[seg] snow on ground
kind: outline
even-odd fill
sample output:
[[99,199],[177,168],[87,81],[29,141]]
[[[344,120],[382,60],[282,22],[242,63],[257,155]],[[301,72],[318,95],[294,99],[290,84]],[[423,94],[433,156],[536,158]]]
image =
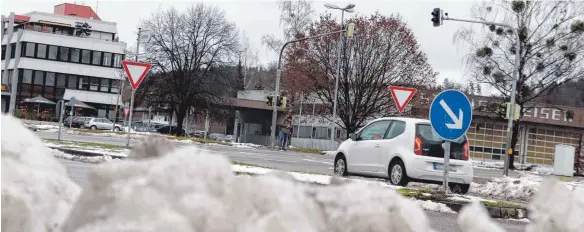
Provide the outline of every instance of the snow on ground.
[[263,145],[261,145],[250,143],[239,143],[231,142],[232,146],[240,148],[256,148],[263,147]]
[[[483,184],[471,183],[470,193],[481,196],[490,197],[495,199],[528,201],[531,200],[534,195],[540,187],[540,186],[545,179],[550,178],[556,179],[553,177],[542,177],[537,175],[525,174],[520,174],[518,178],[505,177],[495,178]],[[571,190],[575,188],[584,188],[584,180],[581,179],[576,181],[560,181],[564,186]]]
[[76,150],[80,151],[96,153],[111,156],[117,156],[126,157],[128,154],[130,150],[126,149],[110,149],[102,148],[94,146],[81,146],[74,142],[64,141],[61,142],[63,143],[56,143],[48,141],[44,141],[44,145],[53,148],[66,148],[72,150]]
[[68,154],[58,150],[54,149],[50,149],[51,153],[52,154],[56,157],[69,160],[88,163],[92,163],[96,164],[106,162],[113,160],[113,159],[110,155],[96,156],[81,156]]
[[323,151],[321,152],[323,155],[330,156],[334,156],[336,153],[336,151]]

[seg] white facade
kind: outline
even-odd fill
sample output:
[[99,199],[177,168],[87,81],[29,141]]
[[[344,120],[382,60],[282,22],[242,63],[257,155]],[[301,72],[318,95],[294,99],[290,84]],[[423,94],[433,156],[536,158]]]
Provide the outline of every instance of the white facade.
[[[34,11],[23,15],[30,17],[27,22],[9,23],[10,19],[3,17],[2,28],[5,32],[2,37],[3,50],[6,54],[1,62],[2,74],[14,73],[12,76],[2,76],[2,83],[9,83],[9,80],[18,80],[17,84],[11,84],[11,87],[20,86],[18,92],[12,90],[11,97],[16,95],[16,100],[11,98],[11,103],[17,105],[26,98],[40,95],[52,101],[69,100],[73,97],[95,108],[95,112],[86,112],[93,116],[106,117],[110,118],[115,117],[114,105],[121,104],[121,96],[118,104],[119,84],[123,78],[121,64],[127,44],[117,41],[117,23],[73,16],[59,15]],[[75,25],[80,22],[90,24],[91,35],[80,37],[75,35]],[[14,30],[12,34],[9,28],[12,24]],[[9,54],[8,49],[16,51],[11,51],[14,55]],[[28,93],[21,91],[30,89]],[[21,85],[28,85],[24,89]]]

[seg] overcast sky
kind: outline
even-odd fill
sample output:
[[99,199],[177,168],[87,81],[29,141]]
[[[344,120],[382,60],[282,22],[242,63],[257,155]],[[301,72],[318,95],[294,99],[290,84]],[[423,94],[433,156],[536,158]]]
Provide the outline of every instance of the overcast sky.
[[[323,4],[332,3],[343,6],[350,2],[356,4],[355,12],[361,14],[368,15],[378,11],[383,15],[400,14],[412,29],[423,51],[428,55],[429,61],[433,68],[440,73],[438,80],[439,84],[446,78],[460,82],[467,82],[463,77],[464,67],[462,58],[469,50],[462,45],[453,43],[453,35],[460,28],[467,25],[458,22],[446,21],[441,27],[433,28],[430,13],[434,7],[440,7],[452,17],[469,18],[470,10],[475,1],[450,1],[428,0],[423,1],[411,0],[366,0],[344,1],[331,0],[327,1],[312,1],[317,15],[329,11]],[[118,26],[119,38],[132,46],[135,42],[138,24],[143,20],[149,18],[152,12],[174,6],[179,9],[199,1],[173,0],[156,1],[152,0],[55,0],[2,0],[1,9],[3,15],[8,15],[11,11],[20,14],[36,11],[52,13],[54,6],[65,2],[89,5],[95,10],[102,20],[116,22]],[[279,36],[283,33],[279,25],[279,11],[275,0],[208,0],[203,2],[216,5],[225,11],[228,20],[235,22],[238,28],[245,32],[251,43],[258,51],[260,62],[265,63],[276,60],[277,56],[274,52],[267,50],[261,43],[261,37],[265,34],[274,34]],[[334,17],[340,18],[340,12],[332,11]]]

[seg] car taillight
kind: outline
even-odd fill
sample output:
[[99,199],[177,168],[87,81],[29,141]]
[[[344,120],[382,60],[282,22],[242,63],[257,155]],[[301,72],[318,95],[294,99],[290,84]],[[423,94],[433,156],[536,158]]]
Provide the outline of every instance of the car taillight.
[[468,160],[469,158],[469,142],[467,141],[464,146],[463,156],[463,160]]
[[414,153],[417,155],[422,155],[422,142],[420,138],[416,136],[415,139],[414,149]]

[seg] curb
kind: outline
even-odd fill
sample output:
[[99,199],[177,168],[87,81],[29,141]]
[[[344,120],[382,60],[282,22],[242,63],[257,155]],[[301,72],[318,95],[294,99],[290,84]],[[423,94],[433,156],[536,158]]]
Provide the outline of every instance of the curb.
[[[528,210],[524,208],[501,207],[492,207],[483,205],[486,209],[491,218],[504,219],[524,219],[528,217]],[[444,202],[436,201],[439,203],[443,203],[458,214],[465,205],[471,203]]]
[[[91,156],[93,157],[107,155],[105,154],[95,152],[85,151],[78,150],[65,148],[59,147],[48,146],[48,148],[55,149],[71,155],[86,156]],[[124,159],[127,157],[126,156],[110,155],[112,158]]]

